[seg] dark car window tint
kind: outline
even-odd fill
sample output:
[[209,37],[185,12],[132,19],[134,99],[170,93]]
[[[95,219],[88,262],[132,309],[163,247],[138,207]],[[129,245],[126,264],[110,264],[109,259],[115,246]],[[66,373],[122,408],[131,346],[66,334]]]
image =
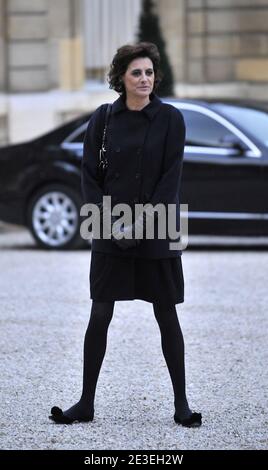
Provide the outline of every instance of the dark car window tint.
[[181,109],[183,115],[185,120],[186,130],[186,145],[207,146],[219,146],[224,147],[223,142],[224,138],[228,135],[233,135],[227,128],[216,121],[212,118],[202,113],[195,111]]
[[70,141],[70,142],[77,143],[83,143],[85,134],[85,131],[81,132],[76,135],[73,135],[73,136]]
[[224,113],[231,119],[242,127],[243,126],[245,130],[255,135],[264,145],[268,147],[268,113],[264,111],[260,110],[243,107],[227,105],[220,105],[216,107]]

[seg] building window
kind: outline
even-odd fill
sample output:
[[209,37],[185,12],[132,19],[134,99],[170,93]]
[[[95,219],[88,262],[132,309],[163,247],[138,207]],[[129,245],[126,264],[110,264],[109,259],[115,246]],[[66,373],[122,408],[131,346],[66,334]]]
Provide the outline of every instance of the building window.
[[106,81],[106,73],[112,58],[118,47],[124,44],[135,42],[141,8],[141,0],[83,0],[84,42],[86,74],[87,78],[104,82]]

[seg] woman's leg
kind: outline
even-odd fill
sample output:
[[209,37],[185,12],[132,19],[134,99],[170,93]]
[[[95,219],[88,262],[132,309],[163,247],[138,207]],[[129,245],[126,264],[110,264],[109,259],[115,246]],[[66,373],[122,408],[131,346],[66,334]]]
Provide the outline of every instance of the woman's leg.
[[[114,306],[114,302],[99,302],[93,301],[92,304],[90,319],[85,335],[84,344],[83,382],[83,388],[81,397],[78,403],[67,410],[63,412],[63,416],[68,418],[71,420],[89,420],[93,419],[94,411],[94,399],[97,382],[101,367],[105,354],[106,349],[108,328],[113,315]],[[53,410],[52,412],[52,420],[54,417],[54,421],[62,422],[62,417],[53,416]],[[56,410],[56,415],[58,414]]]
[[188,405],[185,387],[185,372],[184,349],[184,341],[175,306],[168,307],[164,308],[154,303],[153,305],[154,313],[160,329],[161,335],[161,342],[163,354],[168,368],[172,383],[174,392],[174,402],[176,415],[182,420],[189,418],[191,415],[191,411]]

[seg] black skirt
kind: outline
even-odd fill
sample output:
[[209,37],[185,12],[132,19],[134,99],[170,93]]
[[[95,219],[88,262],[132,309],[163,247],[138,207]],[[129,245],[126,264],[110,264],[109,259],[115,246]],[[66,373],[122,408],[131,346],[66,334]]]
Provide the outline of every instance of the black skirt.
[[124,257],[114,256],[110,254],[93,251],[91,256],[90,275],[90,299],[101,302],[138,299],[153,303],[156,303],[164,307],[173,305],[184,302],[184,282],[181,256],[171,258],[157,259],[151,259],[132,257]]

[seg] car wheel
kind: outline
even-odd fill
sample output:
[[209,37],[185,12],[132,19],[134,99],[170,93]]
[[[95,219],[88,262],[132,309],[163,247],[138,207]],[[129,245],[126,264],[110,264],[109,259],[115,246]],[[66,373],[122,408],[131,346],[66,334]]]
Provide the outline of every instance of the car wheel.
[[31,200],[28,209],[28,224],[33,235],[39,246],[51,249],[66,249],[79,247],[85,244],[80,235],[80,208],[82,203],[81,198],[77,192],[67,186],[58,184],[52,184],[44,187],[36,193]]

